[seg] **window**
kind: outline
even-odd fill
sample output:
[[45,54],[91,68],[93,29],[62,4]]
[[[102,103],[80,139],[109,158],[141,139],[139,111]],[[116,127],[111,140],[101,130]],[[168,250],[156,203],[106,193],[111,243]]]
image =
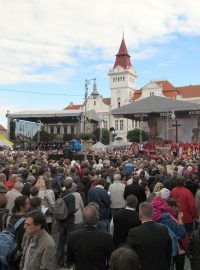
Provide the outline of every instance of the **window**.
[[140,121],[135,121],[135,128],[140,128]]
[[60,134],[60,127],[57,127],[57,134]]
[[115,129],[117,132],[118,128],[118,120],[115,120]]
[[135,120],[132,120],[132,127],[134,130],[135,126]]
[[123,81],[125,81],[125,77],[123,77]]
[[154,92],[150,92],[150,96],[154,96]]
[[67,127],[64,127],[64,134],[67,134]]
[[53,134],[54,134],[54,127],[50,127],[50,133]]
[[113,82],[115,82],[115,78],[113,78]]
[[121,98],[119,96],[117,99],[118,107],[120,107]]
[[120,120],[120,130],[123,130],[123,120]]
[[108,129],[108,122],[109,121],[105,120],[103,122],[103,127],[104,129]]
[[96,106],[96,101],[94,101],[94,106]]

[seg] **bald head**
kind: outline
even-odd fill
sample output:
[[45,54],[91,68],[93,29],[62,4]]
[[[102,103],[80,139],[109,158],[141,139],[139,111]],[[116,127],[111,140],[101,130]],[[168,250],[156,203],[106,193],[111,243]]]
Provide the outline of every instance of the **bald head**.
[[97,209],[92,205],[88,205],[90,206],[86,206],[83,210],[82,215],[83,221],[85,225],[96,225],[99,219],[99,213]]

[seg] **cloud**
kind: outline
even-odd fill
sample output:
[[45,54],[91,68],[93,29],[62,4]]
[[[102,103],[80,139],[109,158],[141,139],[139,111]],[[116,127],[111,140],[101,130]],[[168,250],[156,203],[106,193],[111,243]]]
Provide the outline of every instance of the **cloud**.
[[[74,73],[82,60],[90,60],[100,59],[107,62],[113,61],[113,56],[117,51],[124,27],[127,44],[135,53],[136,59],[142,59],[150,57],[159,49],[156,45],[171,39],[175,33],[187,35],[200,35],[200,19],[199,15],[200,5],[200,0],[184,0],[180,1],[174,0],[161,0],[157,1],[153,0],[143,0],[139,1],[127,0],[123,1],[105,0],[100,1],[88,0],[83,1],[79,0],[75,1],[65,0],[14,0],[0,0],[0,22],[0,83],[3,84],[22,82],[59,82],[64,80]],[[145,49],[143,51],[139,50],[140,46]]]

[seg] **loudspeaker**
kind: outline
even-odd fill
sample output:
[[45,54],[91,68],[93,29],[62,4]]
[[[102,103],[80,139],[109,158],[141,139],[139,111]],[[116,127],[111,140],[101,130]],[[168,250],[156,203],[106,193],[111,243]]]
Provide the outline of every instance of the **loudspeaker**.
[[12,121],[10,123],[10,140],[15,140],[16,137],[15,134],[16,123]]

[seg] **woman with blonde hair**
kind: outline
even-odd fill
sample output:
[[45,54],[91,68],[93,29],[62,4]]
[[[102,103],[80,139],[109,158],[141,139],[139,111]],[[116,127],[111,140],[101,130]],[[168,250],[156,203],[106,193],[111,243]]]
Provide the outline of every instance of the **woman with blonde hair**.
[[148,199],[149,203],[150,202],[156,197],[157,193],[159,193],[164,186],[163,187],[163,183],[160,182],[156,183],[156,185],[154,187],[153,191],[150,195]]
[[48,213],[51,211],[53,212],[54,207],[55,203],[55,196],[53,191],[51,188],[51,181],[50,177],[46,177],[46,175],[43,176],[40,176],[36,184],[36,187],[40,188],[39,189],[38,197],[41,198],[42,202],[41,204],[42,206],[42,211],[45,215],[47,224],[48,226],[49,232],[51,235],[52,221],[52,216],[48,214],[45,214],[48,209]]

